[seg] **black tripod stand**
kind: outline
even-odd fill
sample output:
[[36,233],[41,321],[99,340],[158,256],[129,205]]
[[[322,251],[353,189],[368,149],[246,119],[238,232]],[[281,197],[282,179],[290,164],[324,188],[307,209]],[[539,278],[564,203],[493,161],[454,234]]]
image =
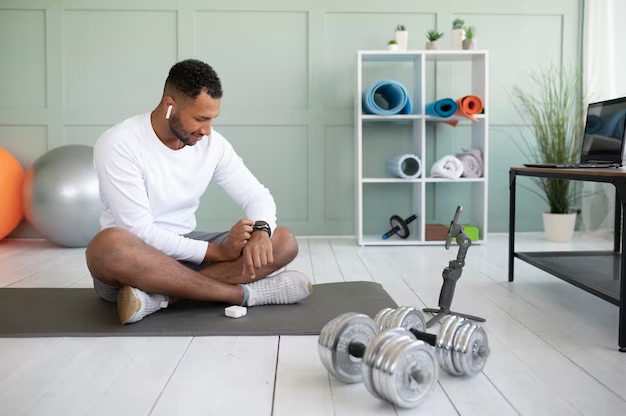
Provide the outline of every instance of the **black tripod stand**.
[[442,274],[444,282],[440,293],[439,302],[439,309],[427,308],[423,310],[426,313],[431,313],[436,315],[427,322],[428,329],[447,315],[454,315],[480,322],[485,322],[485,319],[476,316],[454,312],[450,310],[457,280],[461,277],[462,269],[465,264],[465,257],[471,244],[471,240],[464,232],[464,226],[457,223],[463,207],[458,206],[453,220],[448,231],[447,241],[445,247],[448,251],[454,237],[459,245],[459,251],[456,259],[449,262],[449,266],[445,268]]

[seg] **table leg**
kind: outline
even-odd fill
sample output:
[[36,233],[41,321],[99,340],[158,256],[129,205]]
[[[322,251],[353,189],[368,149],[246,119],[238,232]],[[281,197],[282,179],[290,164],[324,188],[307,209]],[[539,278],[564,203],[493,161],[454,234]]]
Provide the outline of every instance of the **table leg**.
[[614,217],[615,221],[614,224],[614,252],[620,252],[621,234],[622,205],[619,194],[616,187],[615,198],[615,212]]
[[509,176],[510,202],[509,225],[509,258],[508,279],[510,283],[514,280],[514,259],[515,221],[516,190],[516,172],[510,169]]
[[[619,323],[619,331],[618,342],[620,352],[626,352],[626,267],[625,263],[626,257],[624,252],[622,252],[620,258],[620,300]],[[620,212],[622,213],[626,212],[624,205],[626,201],[626,181],[622,180],[615,181],[614,183],[616,187],[616,197],[619,197],[620,203]],[[616,226],[616,232],[617,234],[621,228],[622,247],[626,247],[626,221],[620,221],[620,227]]]

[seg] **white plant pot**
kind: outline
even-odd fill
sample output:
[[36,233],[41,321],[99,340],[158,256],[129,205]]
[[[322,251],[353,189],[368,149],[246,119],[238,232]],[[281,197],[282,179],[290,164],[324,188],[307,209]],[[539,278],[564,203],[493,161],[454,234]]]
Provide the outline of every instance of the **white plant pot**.
[[401,51],[406,51],[408,46],[408,31],[396,31],[395,34],[396,39],[395,39],[398,45],[398,49]]
[[430,41],[426,43],[426,49],[429,50],[438,50],[439,48],[438,42],[436,41]]
[[462,50],[463,48],[463,40],[465,40],[465,30],[463,29],[453,29],[452,32],[452,49],[457,50]]
[[398,44],[388,44],[388,50],[393,51],[398,51],[399,49],[399,48]]
[[468,50],[473,50],[477,49],[477,43],[475,38],[467,38],[463,40],[463,49]]
[[545,230],[547,240],[557,242],[566,242],[570,241],[573,235],[576,221],[576,213],[561,214],[543,213],[544,230]]

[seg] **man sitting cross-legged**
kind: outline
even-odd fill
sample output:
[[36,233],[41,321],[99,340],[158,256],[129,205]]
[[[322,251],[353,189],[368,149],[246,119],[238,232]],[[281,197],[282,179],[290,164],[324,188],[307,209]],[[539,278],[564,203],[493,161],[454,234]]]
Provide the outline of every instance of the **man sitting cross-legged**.
[[[212,120],[218,116],[222,91],[219,78],[210,66],[198,60],[187,60],[175,64],[169,72],[161,101],[153,112],[129,118],[105,132],[98,140],[94,149],[94,163],[98,176],[102,213],[100,221],[103,229],[90,243],[86,251],[87,263],[94,279],[94,288],[102,298],[116,303],[122,324],[135,322],[179,299],[207,300],[247,306],[295,303],[307,297],[313,290],[308,278],[300,272],[290,270],[274,273],[291,262],[298,253],[297,241],[292,232],[276,225],[276,206],[270,193],[251,173],[226,139],[212,128]],[[195,231],[195,214],[200,198],[211,180],[219,184],[244,211],[249,219],[242,219],[227,232],[207,233]]]

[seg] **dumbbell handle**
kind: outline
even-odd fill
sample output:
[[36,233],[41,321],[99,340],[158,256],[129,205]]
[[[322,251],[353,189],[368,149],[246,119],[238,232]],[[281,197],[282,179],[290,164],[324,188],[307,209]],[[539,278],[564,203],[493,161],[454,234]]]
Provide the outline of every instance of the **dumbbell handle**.
[[[359,342],[351,342],[348,347],[348,353],[352,356],[359,358],[363,358],[365,354],[366,347],[363,343]],[[409,373],[412,380],[420,384],[424,382],[424,375],[421,370],[416,370]],[[426,334],[421,332],[416,330],[417,333]],[[430,333],[425,335],[431,335]],[[434,335],[431,336],[435,337]]]
[[420,331],[414,328],[409,329],[409,330],[418,340],[422,340],[430,345],[435,346],[437,341],[437,337],[436,335],[425,332]]
[[366,345],[360,342],[351,342],[348,347],[348,353],[352,356],[356,357],[357,358],[363,358],[366,349]]

